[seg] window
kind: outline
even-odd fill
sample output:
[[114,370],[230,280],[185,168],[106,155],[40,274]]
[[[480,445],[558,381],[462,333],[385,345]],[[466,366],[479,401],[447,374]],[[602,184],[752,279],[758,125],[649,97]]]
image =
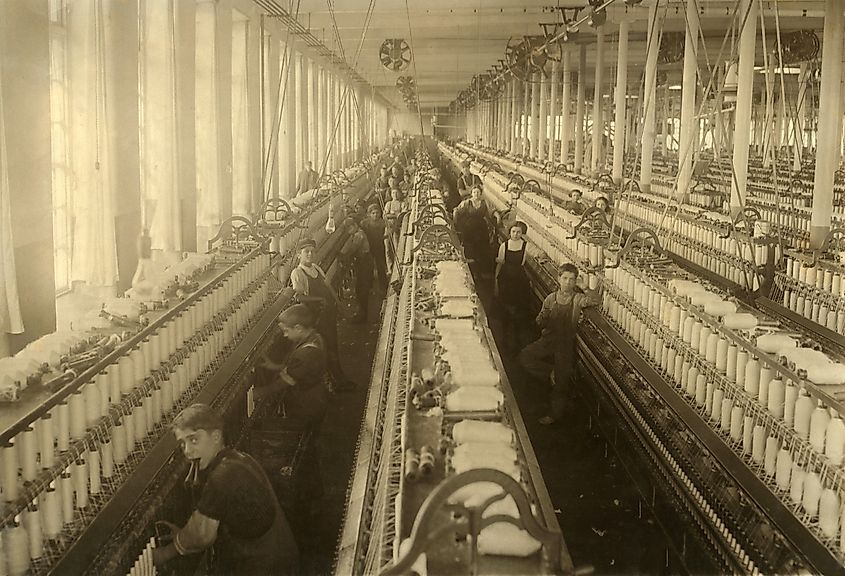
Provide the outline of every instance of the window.
[[50,24],[49,28],[51,135],[53,240],[55,283],[57,292],[65,292],[71,288],[70,276],[71,272],[72,232],[70,169],[68,144],[67,59],[67,30],[66,21],[67,9],[66,0],[49,0]]
[[248,41],[249,23],[245,15],[233,9],[232,20],[232,75],[231,79],[232,101],[231,128],[232,134],[232,215],[251,216],[255,208],[252,201],[253,194],[252,185],[252,169],[250,163],[250,141],[249,126]]

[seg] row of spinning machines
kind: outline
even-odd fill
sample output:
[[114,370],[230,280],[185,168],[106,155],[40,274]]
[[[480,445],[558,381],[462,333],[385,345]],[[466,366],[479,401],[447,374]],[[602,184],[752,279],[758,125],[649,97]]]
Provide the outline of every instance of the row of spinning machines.
[[462,573],[547,574],[572,572],[572,564],[528,437],[465,259],[446,212],[434,143],[419,141],[414,189],[403,222],[392,279],[395,289],[385,302],[368,399],[353,471],[342,533],[336,555],[335,574],[423,574]]
[[[660,520],[678,528],[666,534],[691,572],[748,573],[845,573],[845,514],[843,488],[845,361],[845,298],[835,229],[822,251],[805,249],[803,224],[788,230],[789,218],[767,219],[765,190],[771,191],[771,182],[760,182],[761,193],[734,220],[697,203],[698,197],[677,198],[669,181],[644,194],[632,180],[616,187],[607,175],[594,179],[469,146],[439,144],[441,154],[456,170],[467,161],[483,185],[484,196],[506,224],[518,218],[529,225],[529,267],[537,285],[548,284],[559,264],[572,261],[602,294],[602,306],[587,312],[579,341],[579,354],[590,382],[584,393],[624,459],[634,454],[650,468],[650,478],[635,480]],[[568,212],[566,203],[572,189],[582,190],[588,207],[598,195],[611,199],[611,210],[588,208],[581,216]]]
[[104,307],[72,330],[44,336],[13,357],[0,361],[0,382],[4,391],[0,411],[0,576],[51,574],[155,574],[151,552],[156,540],[155,522],[164,519],[183,524],[191,511],[183,481],[188,467],[168,426],[178,411],[195,402],[209,403],[225,414],[229,443],[245,446],[257,411],[251,395],[251,368],[276,336],[275,318],[293,299],[287,276],[295,264],[293,247],[304,234],[317,240],[317,257],[331,279],[335,273],[334,259],[347,239],[346,231],[328,224],[341,217],[349,204],[365,200],[371,194],[377,165],[395,151],[388,150],[323,179],[319,187],[291,203],[271,198],[253,218],[233,217],[222,225],[219,234],[209,242],[208,253],[194,255],[152,277],[145,301],[132,294],[105,302]]

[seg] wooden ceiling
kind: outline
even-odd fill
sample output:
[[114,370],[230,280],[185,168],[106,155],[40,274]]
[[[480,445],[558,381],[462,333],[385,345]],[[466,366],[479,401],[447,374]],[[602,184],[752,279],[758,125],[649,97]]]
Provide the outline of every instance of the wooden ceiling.
[[[421,110],[428,112],[448,106],[476,75],[490,69],[504,56],[509,39],[543,34],[542,23],[559,23],[564,18],[579,19],[590,14],[592,9],[586,0],[377,0],[371,3],[366,0],[300,0],[297,18],[303,27],[335,53],[339,54],[338,37],[348,63],[398,109],[407,109],[395,84],[398,76],[415,76]],[[630,7],[624,0],[617,0],[606,8],[607,20],[604,26],[606,75],[609,92],[616,60],[618,24],[623,18],[630,21],[629,78],[632,85],[638,84],[646,54],[646,29],[649,0]],[[778,25],[782,32],[806,29],[816,30],[817,38],[822,39],[824,1],[754,0],[763,10],[767,41],[771,47]],[[701,51],[701,66],[716,59],[724,43],[724,60],[730,57],[732,16],[738,9],[735,0],[697,0],[703,34],[706,39],[706,50]],[[413,58],[410,66],[399,72],[390,71],[380,64],[379,51],[384,39],[403,38],[410,44]],[[664,31],[684,32],[685,26],[685,0],[659,0],[659,10],[665,18]],[[587,43],[588,71],[593,68],[595,52],[595,29],[585,22],[578,27],[577,43]],[[298,2],[277,0],[278,5],[294,14]],[[762,36],[758,21],[758,65],[763,63]],[[680,71],[681,63],[665,65],[670,70]],[[353,60],[360,44],[360,57]]]

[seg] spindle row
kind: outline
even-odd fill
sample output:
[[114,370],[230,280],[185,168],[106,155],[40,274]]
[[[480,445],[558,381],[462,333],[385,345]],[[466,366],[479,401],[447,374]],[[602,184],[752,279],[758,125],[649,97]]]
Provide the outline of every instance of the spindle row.
[[49,568],[51,557],[45,557],[46,541],[51,555],[59,554],[84,527],[84,521],[105,503],[150,447],[166,430],[166,424],[176,411],[186,405],[214,369],[214,365],[265,306],[269,296],[270,255],[258,253],[250,257],[197,300],[154,328],[144,339],[39,419],[33,426],[9,438],[0,450],[2,475],[0,493],[4,502],[2,540],[7,559],[6,568],[11,576]]
[[692,306],[683,306],[634,269],[623,267],[607,271],[603,311],[652,361],[657,369],[671,379],[691,404],[812,531],[830,546],[836,545],[839,551],[845,551],[845,531],[841,535],[841,541],[833,542],[840,532],[842,487],[842,457],[845,444],[845,426],[839,416],[820,405],[793,379],[775,365],[761,362],[752,349],[716,330],[717,324],[705,320]]

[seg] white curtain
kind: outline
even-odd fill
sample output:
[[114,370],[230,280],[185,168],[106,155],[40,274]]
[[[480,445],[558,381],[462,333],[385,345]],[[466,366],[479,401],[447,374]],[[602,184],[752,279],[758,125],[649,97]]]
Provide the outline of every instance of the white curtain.
[[142,73],[141,133],[142,145],[142,189],[144,225],[149,229],[153,248],[168,252],[181,251],[181,230],[180,197],[178,183],[178,154],[176,106],[176,49],[174,0],[143,0]]
[[104,41],[102,0],[76,0],[69,5],[68,33],[69,43],[69,88],[71,145],[69,150],[72,178],[73,249],[71,267],[71,280],[84,282],[92,286],[113,286],[117,281],[117,264],[114,211],[108,140],[110,130],[107,122]]
[[195,72],[196,76],[195,109],[197,192],[197,225],[201,227],[216,227],[220,222],[221,207],[220,188],[220,170],[218,136],[218,122],[216,18],[216,3],[211,0],[202,0],[197,3],[196,12],[196,49]]
[[21,334],[24,329],[20,311],[15,269],[14,248],[12,238],[10,200],[10,193],[7,169],[6,146],[2,84],[2,69],[0,69],[0,334],[4,333]]

